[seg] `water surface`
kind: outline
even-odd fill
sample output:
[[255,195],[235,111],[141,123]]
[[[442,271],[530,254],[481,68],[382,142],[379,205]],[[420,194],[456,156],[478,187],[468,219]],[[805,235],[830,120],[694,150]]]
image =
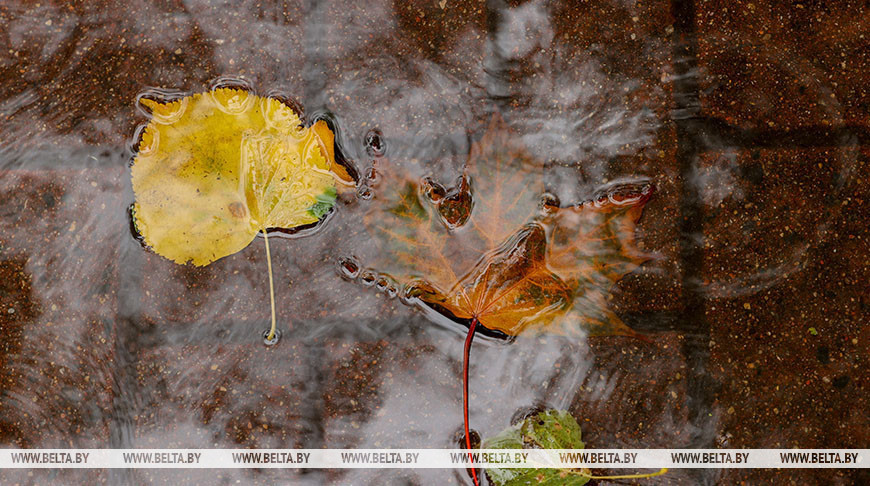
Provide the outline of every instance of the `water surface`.
[[[549,167],[547,181],[561,201],[583,201],[609,181],[648,178],[658,189],[637,229],[641,246],[656,257],[616,286],[609,306],[647,340],[613,337],[571,341],[554,335],[506,342],[482,337],[473,344],[470,423],[484,437],[499,432],[521,411],[541,406],[569,409],[580,422],[589,447],[860,447],[868,441],[867,414],[866,237],[868,150],[866,16],[840,7],[720,6],[708,1],[600,2],[371,2],[311,1],[214,3],[194,0],[181,2],[61,4],[8,1],[0,8],[0,337],[0,444],[6,447],[260,447],[459,447],[463,325],[436,319],[339,276],[336,259],[378,250],[360,224],[365,198],[343,198],[329,222],[310,235],[275,239],[272,250],[283,338],[273,347],[262,344],[270,313],[262,238],[238,253],[202,268],[179,266],[143,249],[131,236],[127,208],[133,199],[128,169],[136,127],[147,120],[135,107],[136,95],[153,88],[203,91],[222,76],[245,80],[260,94],[279,93],[297,101],[309,118],[327,115],[337,128],[341,151],[363,175],[372,165],[371,130],[380,131],[385,156],[413,174],[449,184],[459,175],[471,147],[494,113],[500,113],[521,143]],[[464,471],[254,471],[3,471],[3,482],[217,483],[290,481],[303,484],[472,484]],[[739,480],[856,483],[855,471],[708,471],[673,471],[649,484],[731,484]]]

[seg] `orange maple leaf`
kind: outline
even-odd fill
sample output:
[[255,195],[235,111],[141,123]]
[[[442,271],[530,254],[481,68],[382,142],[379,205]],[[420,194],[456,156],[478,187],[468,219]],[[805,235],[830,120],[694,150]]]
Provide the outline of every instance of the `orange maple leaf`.
[[574,333],[582,329],[593,334],[633,334],[607,306],[606,299],[612,285],[648,258],[635,247],[634,227],[654,189],[649,182],[622,183],[603,188],[593,200],[562,208],[544,189],[544,167],[513,140],[502,119],[496,115],[482,138],[473,144],[464,172],[449,189],[427,177],[418,181],[384,158],[377,162],[373,199],[364,218],[368,230],[381,241],[381,249],[362,274],[365,281],[391,279],[402,286],[402,299],[459,319],[476,320],[485,328],[512,336],[531,331]]

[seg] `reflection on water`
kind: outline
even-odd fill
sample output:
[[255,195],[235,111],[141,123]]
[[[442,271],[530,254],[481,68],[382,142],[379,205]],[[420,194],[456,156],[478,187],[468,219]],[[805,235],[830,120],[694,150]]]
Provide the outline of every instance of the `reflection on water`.
[[[783,293],[829,249],[862,169],[859,142],[844,131],[829,139],[811,130],[818,118],[826,128],[859,121],[861,105],[836,101],[847,78],[834,88],[800,52],[724,44],[673,19],[669,2],[494,2],[345,2],[238,2],[217,7],[208,2],[68,5],[12,1],[0,8],[0,119],[0,440],[5,447],[454,447],[462,424],[461,352],[465,328],[340,278],[338,256],[376,252],[378,245],[361,224],[368,187],[341,201],[329,222],[308,233],[275,237],[272,249],[282,340],[268,349],[261,341],[270,316],[262,239],[204,268],[182,267],[144,250],[130,235],[126,209],[133,199],[129,181],[130,138],[144,119],[134,106],[137,95],[152,86],[202,92],[223,75],[246,80],[262,94],[275,91],[297,99],[311,118],[330,112],[344,154],[364,176],[382,154],[415,177],[450,183],[460,174],[474,139],[497,111],[532,154],[547,165],[546,184],[561,201],[583,201],[608,182],[646,177],[658,187],[637,230],[641,248],[657,256],[618,285],[608,306],[647,338],[568,339],[557,336],[520,337],[511,343],[479,336],[471,357],[471,425],[484,437],[504,429],[518,411],[537,406],[569,409],[579,420],[590,448],[747,445],[763,426],[770,447],[789,446],[803,437],[797,427],[778,432],[778,421],[801,422],[796,415],[760,419],[736,403],[751,379],[779,380],[737,361],[757,359],[727,327],[760,305],[733,299],[766,299],[771,289]],[[226,484],[241,482],[471,484],[464,471],[149,471],[33,472],[3,471],[3,483],[108,481],[134,484],[185,480]],[[779,111],[773,88],[754,85],[743,68],[735,88],[721,64],[695,60],[702,54],[775,66],[794,90],[794,109]],[[787,336],[810,297],[799,294],[763,318],[774,334]],[[845,316],[839,373],[852,373],[857,337]],[[676,471],[649,483],[714,483],[720,475]],[[820,446],[843,446],[865,431],[846,416],[848,427]],[[701,252],[701,265],[686,265],[680,243]],[[807,366],[785,350],[778,355],[797,370]],[[855,377],[841,391],[859,400]],[[693,297],[703,303],[699,314],[684,311]],[[690,57],[681,46],[702,39]],[[783,130],[807,128],[804,139]],[[767,331],[750,329],[758,344]],[[809,346],[802,335],[789,345]],[[791,353],[813,357],[812,348]],[[758,125],[769,116],[776,126]],[[695,324],[707,314],[707,328]]]

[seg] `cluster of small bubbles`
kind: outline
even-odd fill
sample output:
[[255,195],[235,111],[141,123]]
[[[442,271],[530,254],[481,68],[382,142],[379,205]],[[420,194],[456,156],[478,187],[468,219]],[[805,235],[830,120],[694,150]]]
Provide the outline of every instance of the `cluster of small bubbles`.
[[381,131],[375,128],[368,131],[365,136],[364,142],[366,153],[371,157],[379,158],[384,156],[386,148]]
[[339,270],[342,276],[348,279],[359,281],[363,286],[370,287],[374,286],[378,290],[384,293],[390,298],[395,298],[399,293],[399,287],[395,281],[387,275],[382,275],[369,269],[361,269],[357,261],[351,257],[346,257],[339,260]]
[[263,333],[263,343],[267,346],[273,346],[278,343],[281,337],[281,331],[276,328],[274,335],[270,336],[270,329],[266,329]]
[[339,259],[339,271],[341,276],[347,279],[352,280],[356,279],[360,273],[360,266],[356,259],[352,257],[344,257]]
[[385,293],[388,297],[392,298],[396,297],[398,293],[398,289],[395,283],[389,278],[385,276],[381,275],[377,279],[375,286],[378,290]]

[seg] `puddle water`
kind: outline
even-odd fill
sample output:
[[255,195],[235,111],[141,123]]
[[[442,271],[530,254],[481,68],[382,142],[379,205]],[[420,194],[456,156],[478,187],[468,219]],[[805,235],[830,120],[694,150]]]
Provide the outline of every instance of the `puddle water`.
[[[588,448],[789,447],[805,433],[778,424],[798,421],[793,414],[774,419],[761,437],[763,418],[739,410],[744,376],[731,363],[757,359],[732,333],[736,321],[760,342],[767,331],[786,336],[798,315],[823,319],[821,308],[802,308],[800,294],[781,296],[820,268],[820,253],[841,246],[847,199],[866,178],[866,150],[849,130],[861,112],[817,77],[806,59],[766,47],[751,55],[743,44],[724,46],[672,16],[670,3],[602,2],[598,9],[568,2],[341,2],[242,2],[217,8],[207,2],[69,6],[11,1],[0,10],[5,29],[0,37],[0,447],[187,448],[459,448],[462,432],[462,352],[469,319],[403,303],[403,282],[382,276],[368,263],[387,248],[366,220],[386,192],[398,190],[381,170],[389,166],[426,189],[426,197],[439,202],[444,229],[462,237],[472,199],[487,177],[461,178],[494,116],[499,117],[535,166],[517,173],[547,189],[534,195],[562,208],[594,199],[620,181],[647,181],[656,188],[636,229],[637,246],[651,258],[601,295],[577,300],[577,307],[601,305],[641,337],[537,334],[511,337],[497,330],[476,335],[470,359],[470,425],[483,438],[499,433],[526,409],[567,409],[579,420]],[[144,248],[131,231],[130,157],[147,119],[136,106],[139,95],[164,100],[238,83],[258,94],[275,97],[300,112],[308,125],[324,119],[336,135],[337,156],[359,182],[356,193],[342,194],[323,222],[289,232],[269,231],[280,341],[263,345],[271,316],[264,238],[207,266],[178,265]],[[3,483],[107,481],[128,484],[167,482],[338,484],[473,484],[465,471],[419,470],[85,470],[0,472]],[[747,83],[736,107],[722,101],[729,88],[709,52],[728,58],[755,56],[799,87],[795,109],[777,112],[771,93]],[[710,484],[734,480],[733,472],[684,470],[648,480],[652,484]],[[839,334],[844,363],[853,364],[858,333],[848,320]],[[819,445],[844,447],[867,429],[854,425]],[[814,357],[801,335],[771,345]],[[743,314],[767,303],[783,316],[752,320]],[[853,378],[836,403],[858,400]],[[777,378],[759,374],[760,387],[775,386]]]

